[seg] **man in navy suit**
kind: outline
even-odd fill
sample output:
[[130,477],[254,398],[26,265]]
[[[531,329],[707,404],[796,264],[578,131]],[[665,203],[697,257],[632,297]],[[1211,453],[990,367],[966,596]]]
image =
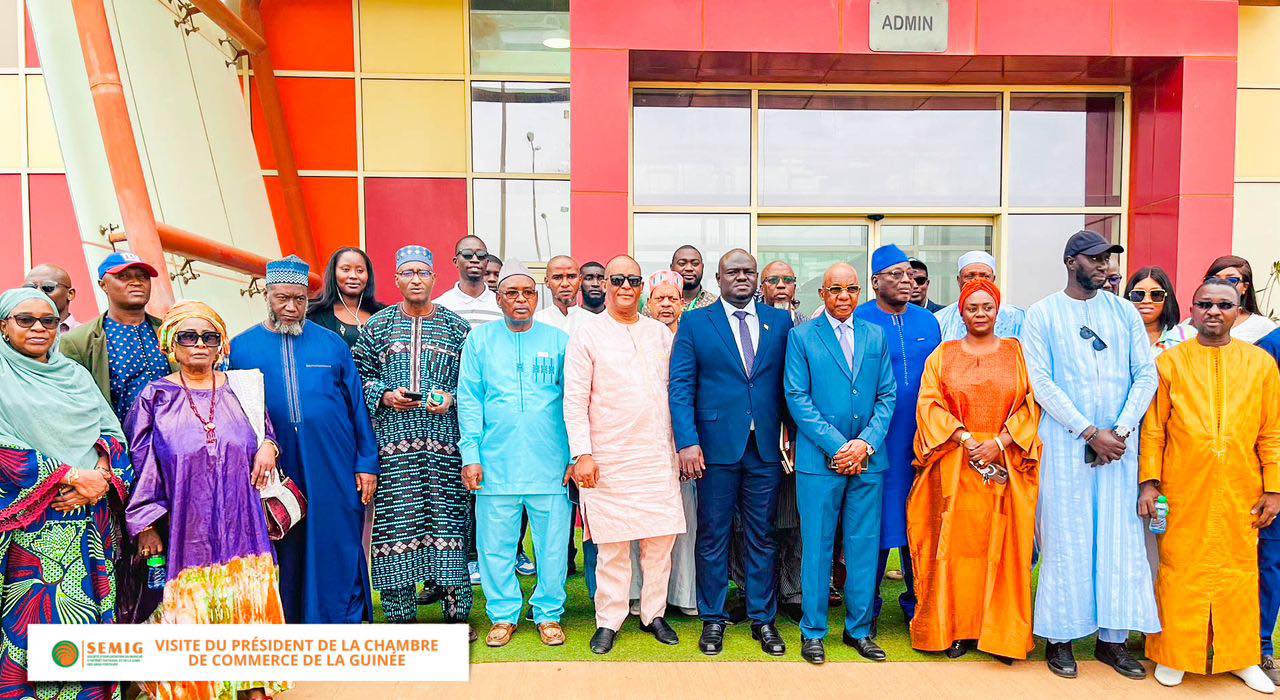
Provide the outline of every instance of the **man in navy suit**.
[[787,335],[793,322],[789,313],[754,302],[758,276],[756,259],[744,250],[734,249],[722,256],[716,276],[722,296],[718,302],[683,315],[673,346],[670,365],[669,403],[682,477],[697,480],[697,598],[703,629],[698,648],[708,656],[720,653],[728,619],[726,604],[729,576],[729,551],[735,514],[744,529],[745,592],[753,636],[768,655],[784,655],[786,646],[776,627],[776,548],[773,532],[782,473],[780,439],[784,411],[783,380]]
[[838,263],[827,270],[820,293],[826,307],[823,314],[791,331],[786,354],[785,388],[787,405],[797,426],[796,457],[797,496],[802,536],[802,658],[817,665],[825,661],[824,639],[827,633],[828,598],[836,531],[841,525],[847,577],[843,591],[846,609],[843,640],[865,658],[883,662],[887,655],[871,638],[884,478],[888,464],[881,452],[896,400],[896,384],[882,329],[854,316],[860,289],[857,273],[850,265]]

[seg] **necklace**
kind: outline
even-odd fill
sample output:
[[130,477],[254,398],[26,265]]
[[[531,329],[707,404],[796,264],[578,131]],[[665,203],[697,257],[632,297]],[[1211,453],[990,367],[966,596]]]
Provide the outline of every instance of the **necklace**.
[[217,440],[214,418],[216,411],[217,395],[216,372],[213,376],[213,386],[211,394],[209,415],[207,419],[200,414],[183,373],[179,371],[179,378],[189,407],[192,412],[203,425],[206,433],[205,440],[208,445],[216,444]]
[[354,311],[350,308],[346,301],[346,297],[339,292],[339,299],[344,309],[355,321],[355,326],[358,331],[363,329],[363,323],[360,318],[359,312],[362,306],[363,292],[361,292],[357,304],[356,310]]

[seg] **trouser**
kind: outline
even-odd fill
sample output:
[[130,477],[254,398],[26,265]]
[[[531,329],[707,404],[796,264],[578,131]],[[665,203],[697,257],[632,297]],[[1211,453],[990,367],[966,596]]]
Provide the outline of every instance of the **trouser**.
[[584,577],[589,597],[594,601],[597,588],[597,570],[598,548],[595,542],[588,540],[584,540],[583,545],[584,567]]
[[[416,584],[379,589],[385,620],[390,623],[413,623],[417,621],[417,599]],[[473,595],[471,585],[443,587],[444,596],[441,602],[445,623],[465,622],[469,616],[473,601]],[[434,588],[434,582],[427,582],[427,588]]]
[[1274,655],[1272,638],[1280,609],[1280,539],[1269,539],[1259,538],[1258,545],[1260,607],[1261,618],[1260,623],[1261,649],[1262,655]]
[[[629,594],[631,574],[631,541],[598,543],[597,588],[594,596],[597,626],[618,631],[629,613]],[[644,578],[640,596],[641,622],[648,625],[655,617],[662,617],[665,612],[671,562],[670,555],[675,539],[675,534],[639,539],[640,563]]]
[[468,516],[468,531],[466,539],[467,549],[467,562],[478,561],[478,555],[476,535],[475,502],[475,495],[472,493],[468,493],[467,497],[469,501]]
[[[669,605],[685,609],[696,609],[697,604],[696,593],[696,565],[695,545],[697,534],[696,492],[697,488],[695,480],[681,481],[680,487],[682,507],[685,515],[686,532],[676,536],[671,553],[671,573],[668,589],[667,600]],[[634,542],[631,549],[632,565],[632,579],[629,597],[634,601],[639,599],[643,584],[643,572],[639,564],[639,545]]]
[[741,524],[743,532],[743,582],[748,616],[754,623],[773,623],[777,605],[775,520],[782,472],[780,463],[763,461],[756,447],[755,434],[751,432],[742,459],[733,464],[708,464],[697,488],[698,522],[696,545],[698,609],[703,622],[726,622],[728,617],[726,609],[729,575],[729,557],[735,516]]
[[[914,577],[909,547],[897,547],[906,590],[899,597],[899,603],[908,622],[913,618],[917,601],[914,586]],[[879,557],[876,572],[876,592],[874,606],[874,616],[878,618],[882,610],[883,604],[880,592],[891,549],[884,549],[879,551]]]
[[828,474],[797,473],[797,491],[802,535],[802,639],[824,638],[828,631],[828,608],[837,528],[842,527],[842,544],[847,575],[844,583],[845,631],[854,638],[869,637],[876,586],[874,575],[877,563],[882,501],[883,476],[879,473],[845,476],[832,472]]
[[570,516],[570,504],[565,494],[513,495],[481,495],[476,498],[477,539],[480,556],[478,561],[482,587],[486,600],[486,612],[492,623],[518,624],[523,604],[522,590],[514,569],[521,536],[518,514],[525,513],[532,530],[537,570],[537,583],[530,599],[535,623],[558,622],[564,611],[567,565],[565,540],[568,534],[563,524]]
[[[1127,641],[1129,634],[1129,630],[1120,630],[1108,628],[1099,628],[1097,631],[1097,640],[1101,642],[1116,643],[1123,643]],[[1074,640],[1049,638],[1045,641],[1052,643],[1066,643],[1076,641]]]

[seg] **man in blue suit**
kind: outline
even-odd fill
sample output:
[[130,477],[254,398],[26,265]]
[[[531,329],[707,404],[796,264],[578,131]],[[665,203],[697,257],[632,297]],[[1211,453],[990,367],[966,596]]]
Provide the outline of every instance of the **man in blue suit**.
[[729,552],[735,515],[744,529],[745,592],[753,636],[768,655],[783,656],[786,646],[776,627],[776,548],[773,532],[782,474],[780,440],[784,412],[783,379],[787,337],[792,324],[790,313],[754,302],[758,276],[756,260],[746,250],[734,249],[720,259],[717,275],[721,296],[718,302],[683,315],[673,346],[670,364],[669,400],[682,477],[697,480],[696,572],[698,608],[704,625],[698,648],[708,656],[720,653],[728,617],[726,606],[729,576]]
[[836,532],[841,523],[847,576],[844,589],[846,611],[843,640],[865,658],[883,662],[887,655],[871,638],[879,544],[883,481],[888,465],[881,452],[896,400],[896,385],[882,329],[853,316],[860,290],[857,273],[850,265],[838,263],[827,270],[820,293],[826,309],[822,315],[790,331],[786,356],[785,389],[788,408],[797,425],[796,472],[802,543],[802,658],[817,665],[825,661],[824,639],[827,633],[828,596]]

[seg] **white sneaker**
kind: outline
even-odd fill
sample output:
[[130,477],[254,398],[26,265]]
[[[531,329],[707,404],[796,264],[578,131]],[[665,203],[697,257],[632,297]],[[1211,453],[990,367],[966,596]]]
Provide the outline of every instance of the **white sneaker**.
[[1185,672],[1157,664],[1155,668],[1154,675],[1155,679],[1162,685],[1168,687],[1172,687],[1182,684]]
[[1272,694],[1276,692],[1276,686],[1259,666],[1255,665],[1244,669],[1231,671],[1232,674],[1240,678],[1251,689],[1261,693]]

